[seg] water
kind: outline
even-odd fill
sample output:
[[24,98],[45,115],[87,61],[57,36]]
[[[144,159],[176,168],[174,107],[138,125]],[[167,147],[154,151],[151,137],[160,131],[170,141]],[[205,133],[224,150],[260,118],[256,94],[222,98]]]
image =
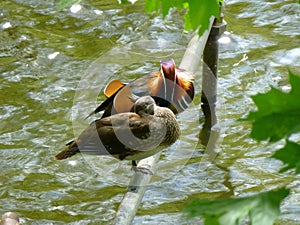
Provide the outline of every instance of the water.
[[[81,11],[73,13],[68,9],[57,12],[54,1],[44,2],[33,0],[22,1],[2,0],[0,12],[0,72],[0,129],[0,214],[9,211],[16,211],[24,224],[107,224],[111,222],[126,189],[126,180],[131,176],[130,163],[115,161],[109,158],[100,159],[79,157],[61,162],[54,161],[54,155],[89,122],[82,120],[95,105],[95,101],[102,86],[109,80],[116,77],[129,80],[151,70],[158,70],[158,61],[173,57],[178,65],[191,35],[182,32],[181,12],[175,10],[164,20],[154,15],[144,15],[143,3],[139,2],[135,5],[119,5],[113,1],[83,1]],[[200,224],[198,220],[187,221],[181,211],[187,199],[241,196],[286,185],[292,188],[292,194],[282,205],[283,213],[278,224],[300,224],[299,182],[290,175],[276,173],[283,163],[269,157],[274,151],[282,146],[282,142],[271,144],[259,143],[249,138],[250,124],[235,121],[255,108],[249,96],[259,92],[267,91],[271,85],[287,88],[287,67],[300,74],[299,7],[294,1],[227,1],[225,16],[228,26],[220,47],[219,78],[219,114],[222,131],[219,146],[220,152],[214,165],[202,160],[203,145],[196,146],[199,129],[202,125],[197,124],[199,95],[186,113],[178,116],[183,134],[179,143],[172,149],[167,149],[161,160],[161,169],[152,185],[147,190],[133,224]],[[196,74],[198,95],[200,74]],[[179,155],[182,161],[172,162]]]

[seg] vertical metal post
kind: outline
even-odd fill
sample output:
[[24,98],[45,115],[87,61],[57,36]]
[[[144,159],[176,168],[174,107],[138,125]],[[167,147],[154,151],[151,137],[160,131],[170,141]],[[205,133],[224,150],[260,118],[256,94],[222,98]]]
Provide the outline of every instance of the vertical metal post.
[[203,145],[207,146],[208,142],[211,137],[211,129],[217,122],[216,112],[215,110],[216,106],[217,86],[218,59],[218,55],[219,47],[218,40],[222,34],[226,29],[226,24],[223,20],[222,13],[219,20],[215,18],[208,40],[204,49],[203,58],[203,71],[202,86],[201,103],[201,107],[205,117],[205,121],[202,129],[200,133],[199,138]]

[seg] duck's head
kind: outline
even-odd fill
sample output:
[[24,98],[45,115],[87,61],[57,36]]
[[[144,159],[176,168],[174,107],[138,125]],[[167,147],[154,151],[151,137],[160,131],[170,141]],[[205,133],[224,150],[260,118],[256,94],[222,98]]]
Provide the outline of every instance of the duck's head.
[[134,112],[140,115],[146,115],[144,114],[154,115],[155,103],[154,99],[152,97],[148,96],[138,97],[137,96],[133,98],[134,104]]

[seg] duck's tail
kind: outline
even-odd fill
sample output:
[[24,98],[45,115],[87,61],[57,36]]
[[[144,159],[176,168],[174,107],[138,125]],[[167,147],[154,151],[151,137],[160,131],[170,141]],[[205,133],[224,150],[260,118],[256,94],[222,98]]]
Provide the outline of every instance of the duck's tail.
[[67,148],[56,155],[55,158],[58,160],[62,160],[70,157],[78,153],[80,153],[78,146],[76,142],[77,141],[72,141],[67,144],[68,146]]

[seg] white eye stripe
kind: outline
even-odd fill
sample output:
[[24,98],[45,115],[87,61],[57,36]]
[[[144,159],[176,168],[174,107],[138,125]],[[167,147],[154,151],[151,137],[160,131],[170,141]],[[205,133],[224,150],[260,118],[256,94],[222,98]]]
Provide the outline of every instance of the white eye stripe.
[[182,101],[184,101],[184,103],[188,106],[192,101],[192,100],[189,95],[185,95],[182,97]]
[[165,78],[163,75],[163,79],[164,93],[164,99],[167,99],[167,95],[166,82]]
[[181,100],[179,100],[175,102],[174,102],[182,111],[186,109],[187,107],[188,109],[189,102],[191,102],[186,99],[187,96],[182,96]]
[[182,107],[184,109],[186,109],[191,101],[190,102],[191,98],[190,100],[189,96],[182,96],[181,101],[178,101],[178,102],[181,108]]
[[181,103],[184,101],[178,101],[178,106],[183,110],[185,110],[186,106],[185,108]]
[[177,83],[176,85],[177,77],[176,73],[175,71],[175,75],[173,83],[173,88],[171,96],[171,99],[174,103],[175,101],[174,97],[175,91],[175,90]]

